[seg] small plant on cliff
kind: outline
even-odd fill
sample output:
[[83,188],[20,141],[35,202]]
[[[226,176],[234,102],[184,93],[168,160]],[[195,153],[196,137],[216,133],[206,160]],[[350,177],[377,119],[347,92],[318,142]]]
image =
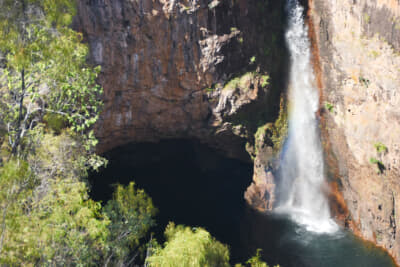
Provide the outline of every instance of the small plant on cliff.
[[334,107],[333,104],[332,104],[329,102],[325,102],[325,107],[329,112],[333,112]]
[[236,77],[232,79],[227,82],[224,87],[223,90],[233,90],[238,87],[240,81],[240,77]]
[[378,153],[384,153],[388,151],[388,150],[387,146],[380,142],[378,142],[374,144],[374,146]]
[[376,164],[378,173],[382,174],[386,168],[385,167],[383,163],[379,160],[373,157],[370,158],[370,163],[372,164]]
[[285,103],[282,96],[280,104],[280,110],[279,115],[277,119],[274,123],[267,123],[259,127],[258,128],[254,136],[256,145],[255,148],[256,149],[255,153],[258,153],[257,149],[257,145],[261,142],[265,142],[266,136],[271,142],[272,140],[273,148],[274,152],[278,152],[281,149],[285,139],[286,139],[288,131],[288,124],[287,111]]
[[249,63],[252,64],[254,64],[256,61],[256,57],[254,56],[253,55],[250,59]]
[[269,83],[269,76],[267,75],[262,75],[261,77],[262,81],[261,85],[263,88],[267,86]]
[[219,5],[220,3],[220,1],[218,0],[214,0],[210,2],[208,6],[210,8],[208,9],[213,9]]
[[233,90],[237,88],[242,88],[240,89],[246,90],[248,89],[248,85],[251,80],[254,79],[255,75],[256,74],[252,72],[248,72],[242,75],[243,76],[236,77],[228,81],[225,85],[223,89],[224,90]]
[[361,84],[368,88],[370,83],[370,80],[365,78],[366,77],[360,76],[359,79],[360,84]]
[[373,58],[375,59],[376,58],[380,55],[380,52],[375,50],[371,50],[373,51],[370,51],[369,55]]

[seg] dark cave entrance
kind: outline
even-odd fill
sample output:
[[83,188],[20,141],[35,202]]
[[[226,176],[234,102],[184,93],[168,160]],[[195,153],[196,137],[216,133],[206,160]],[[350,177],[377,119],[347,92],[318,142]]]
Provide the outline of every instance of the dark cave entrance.
[[241,225],[242,219],[246,212],[246,205],[242,195],[251,182],[253,171],[253,164],[226,157],[205,145],[193,140],[169,140],[156,143],[143,143],[126,145],[108,152],[104,155],[109,161],[108,167],[97,173],[92,173],[89,178],[91,185],[91,195],[93,199],[105,202],[110,199],[113,191],[113,184],[119,183],[126,184],[133,180],[138,187],[144,189],[153,200],[154,204],[159,210],[156,220],[158,226],[153,230],[158,240],[162,240],[162,235],[166,225],[171,221],[181,224],[204,227],[218,240],[230,246],[232,261],[245,260],[248,254],[241,247]]

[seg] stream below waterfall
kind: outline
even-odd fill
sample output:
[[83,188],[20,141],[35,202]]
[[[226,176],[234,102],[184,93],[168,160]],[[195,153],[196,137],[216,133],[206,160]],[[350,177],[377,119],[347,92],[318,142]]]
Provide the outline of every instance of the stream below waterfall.
[[293,221],[289,216],[279,215],[269,215],[263,214],[253,211],[248,211],[246,217],[243,221],[242,245],[248,250],[262,249],[262,257],[271,267],[277,263],[282,267],[394,267],[395,265],[390,256],[383,250],[370,243],[366,242],[355,236],[350,232],[346,230],[340,230],[333,234],[322,234],[310,232],[304,227]]

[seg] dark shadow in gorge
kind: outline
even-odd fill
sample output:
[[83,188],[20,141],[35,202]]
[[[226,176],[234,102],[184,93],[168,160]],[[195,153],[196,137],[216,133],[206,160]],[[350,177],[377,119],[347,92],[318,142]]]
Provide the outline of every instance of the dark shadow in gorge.
[[162,234],[168,222],[173,221],[177,224],[183,224],[191,226],[200,226],[205,228],[220,241],[230,246],[232,261],[244,261],[248,255],[241,247],[240,243],[241,220],[245,214],[245,202],[243,198],[244,192],[249,185],[253,174],[252,164],[246,163],[233,159],[225,158],[215,151],[195,141],[187,140],[171,140],[158,143],[143,143],[124,146],[108,152],[105,156],[109,161],[109,166],[98,173],[91,174],[89,179],[91,183],[91,195],[93,199],[107,201],[111,196],[113,189],[112,185],[116,183],[126,184],[133,180],[139,188],[143,188],[151,197],[155,205],[159,210],[157,218],[157,227],[153,229],[158,240],[162,240]]

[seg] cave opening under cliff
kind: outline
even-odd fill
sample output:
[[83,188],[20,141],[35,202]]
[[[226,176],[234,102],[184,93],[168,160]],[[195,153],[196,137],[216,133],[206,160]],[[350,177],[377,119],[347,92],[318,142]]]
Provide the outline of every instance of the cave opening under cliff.
[[158,240],[162,241],[164,228],[171,221],[180,224],[203,227],[220,241],[230,246],[232,260],[243,260],[247,255],[242,255],[240,247],[240,227],[241,221],[246,212],[246,206],[243,196],[246,189],[251,183],[253,172],[252,163],[226,157],[221,153],[195,140],[170,140],[157,143],[138,143],[123,146],[103,154],[109,161],[108,166],[97,173],[92,173],[89,178],[91,185],[91,197],[104,203],[112,197],[113,185],[117,183],[124,184],[134,181],[138,187],[143,189],[152,199],[159,211],[156,217],[157,226],[153,230]]

